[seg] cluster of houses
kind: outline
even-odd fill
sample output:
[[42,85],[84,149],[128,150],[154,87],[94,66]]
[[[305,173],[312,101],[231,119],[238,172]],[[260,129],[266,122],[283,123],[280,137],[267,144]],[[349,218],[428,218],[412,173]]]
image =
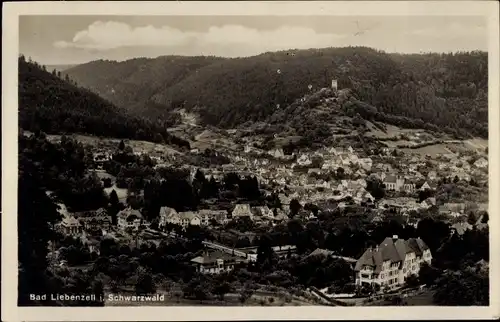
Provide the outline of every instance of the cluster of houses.
[[[205,274],[219,274],[223,272],[227,272],[232,270],[240,263],[257,262],[257,247],[249,247],[237,249],[211,242],[203,241],[204,249],[202,254],[192,259],[191,263],[195,268],[197,272]],[[272,250],[278,258],[284,258],[292,256],[296,253],[296,246],[292,245],[272,246]]]
[[76,236],[80,235],[85,231],[98,234],[105,234],[110,228],[112,224],[111,216],[109,216],[104,208],[101,208],[95,211],[89,211],[70,214],[64,215],[62,220],[56,225],[56,229],[62,233],[66,235]]
[[279,209],[272,210],[267,206],[262,206],[252,207],[248,204],[236,204],[232,211],[204,209],[196,211],[177,212],[175,209],[168,207],[162,207],[160,210],[158,228],[163,229],[168,224],[178,225],[184,228],[190,225],[197,226],[208,226],[214,224],[223,225],[234,219],[248,218],[250,220],[256,223],[262,223],[266,222],[275,223],[285,221],[288,219],[283,210]]

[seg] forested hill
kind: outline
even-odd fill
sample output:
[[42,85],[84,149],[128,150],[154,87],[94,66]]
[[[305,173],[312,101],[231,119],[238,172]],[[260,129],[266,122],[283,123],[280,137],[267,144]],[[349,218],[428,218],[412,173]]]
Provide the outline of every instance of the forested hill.
[[155,59],[137,58],[121,62],[106,60],[99,60],[79,65],[64,71],[63,75],[67,74],[81,84],[117,105],[126,108],[133,113],[142,114],[145,108],[153,119],[163,115],[160,110],[166,107],[152,99],[154,95],[180,82],[200,68],[221,60],[223,58],[209,57],[202,57],[161,56]]
[[[275,111],[277,105],[286,106],[310,91],[329,86],[332,79],[338,79],[339,88],[350,88],[358,99],[377,108],[377,112],[435,125],[446,132],[487,137],[487,52],[469,52],[449,54],[419,54],[412,55],[390,54],[364,47],[337,48],[281,51],[245,58],[225,59],[209,57],[162,57],[155,59],[139,59],[120,63],[108,61],[102,61],[81,65],[65,71],[73,78],[84,86],[88,87],[120,106],[134,110],[140,108],[142,113],[156,117],[158,108],[173,109],[179,107],[197,111],[204,123],[224,127],[233,127],[248,121],[264,120]],[[116,95],[123,92],[126,96]],[[130,96],[134,99],[123,99]],[[114,89],[114,95],[109,94]]]
[[125,110],[115,106],[89,90],[77,86],[74,81],[67,77],[62,78],[59,71],[47,72],[45,66],[41,66],[35,62],[27,62],[24,56],[20,56],[18,61],[19,65],[19,125],[22,129],[32,131],[40,130],[46,133],[54,134],[65,133],[81,133],[99,136],[145,140],[149,141],[170,143],[178,145],[189,145],[188,143],[170,134],[165,129],[176,120],[169,120],[154,121],[130,115]]

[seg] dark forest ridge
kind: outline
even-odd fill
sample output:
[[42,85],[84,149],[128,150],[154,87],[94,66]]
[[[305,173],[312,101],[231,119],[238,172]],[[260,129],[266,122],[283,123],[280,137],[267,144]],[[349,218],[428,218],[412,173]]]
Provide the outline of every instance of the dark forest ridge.
[[155,119],[163,117],[165,113],[181,107],[200,114],[202,123],[223,127],[234,127],[249,121],[262,121],[273,114],[277,105],[286,106],[309,92],[309,85],[314,90],[327,86],[336,78],[340,89],[349,88],[359,101],[372,105],[381,113],[432,124],[449,133],[487,137],[487,67],[487,53],[478,51],[443,54],[432,53],[420,54],[391,54],[364,47],[336,48],[280,51],[242,58],[163,56],[154,59],[138,58],[120,62],[100,60],[76,66],[63,72],[81,85],[92,90],[113,103],[130,111]]
[[174,122],[166,119],[153,121],[132,115],[125,110],[115,106],[110,102],[90,91],[80,87],[67,76],[62,76],[60,72],[55,70],[48,72],[46,66],[42,66],[35,62],[26,61],[24,56],[19,56],[19,125],[22,129],[34,132],[38,130],[51,134],[76,133],[82,133],[99,136],[136,139],[157,142],[165,142],[180,145],[190,145],[186,142],[177,138],[166,131],[166,128]]

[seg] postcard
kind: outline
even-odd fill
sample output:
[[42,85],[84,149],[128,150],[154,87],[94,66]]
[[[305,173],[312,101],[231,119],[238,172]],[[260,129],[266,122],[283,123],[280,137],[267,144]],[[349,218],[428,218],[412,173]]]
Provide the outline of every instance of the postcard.
[[413,1],[141,2],[78,2],[6,2],[3,21],[2,144],[2,319],[9,321],[202,320],[398,319],[499,318],[499,203],[499,30],[498,3],[487,1]]

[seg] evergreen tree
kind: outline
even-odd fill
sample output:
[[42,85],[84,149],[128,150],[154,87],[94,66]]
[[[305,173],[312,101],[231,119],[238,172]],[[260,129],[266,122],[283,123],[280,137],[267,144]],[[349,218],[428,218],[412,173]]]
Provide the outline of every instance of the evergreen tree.
[[[19,155],[18,207],[18,247],[19,269],[18,305],[31,305],[35,304],[30,300],[30,294],[51,294],[47,269],[48,264],[47,259],[49,241],[55,239],[54,226],[60,216],[57,211],[57,207],[41,188],[43,185],[37,166],[23,155]],[[50,305],[50,298],[46,302],[41,304],[46,305]]]

